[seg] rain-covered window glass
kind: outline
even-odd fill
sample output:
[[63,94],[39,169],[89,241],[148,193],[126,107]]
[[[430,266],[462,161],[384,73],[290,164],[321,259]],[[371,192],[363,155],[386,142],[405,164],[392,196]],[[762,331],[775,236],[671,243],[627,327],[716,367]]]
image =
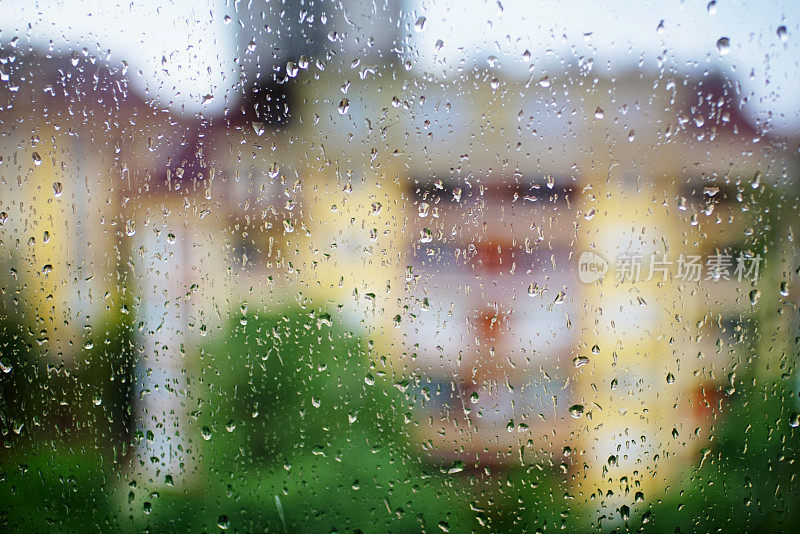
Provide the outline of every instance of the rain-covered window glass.
[[0,0],[0,529],[4,532],[614,532],[795,532],[800,526],[800,218],[800,5],[780,2],[625,2],[494,0],[191,0],[114,2]]

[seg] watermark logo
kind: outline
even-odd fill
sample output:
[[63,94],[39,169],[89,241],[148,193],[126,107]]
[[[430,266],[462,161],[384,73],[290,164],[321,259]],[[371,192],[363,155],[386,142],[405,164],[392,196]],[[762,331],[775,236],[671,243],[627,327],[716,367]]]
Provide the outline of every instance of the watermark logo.
[[578,262],[578,275],[581,282],[588,284],[594,283],[600,280],[605,276],[609,269],[609,265],[608,261],[598,254],[591,251],[585,251],[580,256]]
[[613,266],[603,257],[592,251],[585,251],[580,256],[578,262],[578,275],[581,282],[591,284],[603,279],[610,270],[614,270],[614,279],[618,282],[645,282],[653,280],[665,282],[671,280],[689,282],[709,281],[716,282],[727,280],[746,281],[757,281],[762,262],[761,256],[757,254],[740,254],[736,256],[728,254],[716,253],[705,256],[686,254],[680,254],[677,259],[669,259],[666,254],[654,255],[623,254],[618,256]]

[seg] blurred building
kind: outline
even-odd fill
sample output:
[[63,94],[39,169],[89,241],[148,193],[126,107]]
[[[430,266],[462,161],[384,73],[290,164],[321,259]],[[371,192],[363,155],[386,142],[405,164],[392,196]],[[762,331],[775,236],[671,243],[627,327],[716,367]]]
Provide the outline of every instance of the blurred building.
[[[303,162],[309,237],[296,247],[304,255],[309,289],[344,308],[378,340],[377,371],[407,390],[418,403],[413,429],[422,447],[438,460],[526,465],[543,456],[572,470],[584,498],[614,503],[613,497],[664,485],[706,446],[712,428],[721,420],[737,364],[748,357],[742,339],[753,317],[753,291],[785,260],[777,250],[768,255],[753,245],[759,222],[750,209],[764,191],[792,188],[797,162],[777,143],[758,134],[742,116],[736,85],[714,74],[654,78],[635,72],[611,80],[583,74],[578,67],[540,79],[508,79],[490,71],[475,71],[445,82],[383,66],[371,77],[348,72],[311,74],[298,84],[300,97],[297,161]],[[579,276],[580,257],[588,251],[605,264],[605,276],[587,282]]]
[[[0,238],[12,254],[3,259],[15,279],[7,287],[26,308],[34,329],[66,362],[94,340],[90,325],[97,316],[134,314],[137,347],[134,462],[152,478],[190,470],[199,432],[190,416],[196,400],[184,372],[196,364],[204,334],[224,335],[229,313],[245,321],[249,307],[278,306],[289,300],[320,303],[348,328],[370,338],[371,381],[382,378],[407,392],[415,407],[409,425],[416,443],[436,462],[510,466],[546,462],[564,466],[584,498],[613,503],[616,496],[657,487],[696,458],[720,418],[745,346],[741,341],[752,322],[760,279],[776,280],[788,251],[755,248],[762,214],[749,211],[768,190],[795,187],[796,163],[774,140],[763,138],[742,118],[735,84],[712,74],[652,78],[635,72],[610,80],[571,67],[542,79],[515,79],[481,68],[444,81],[387,62],[377,53],[366,62],[322,67],[300,59],[278,77],[260,76],[222,118],[189,118],[160,108],[126,91],[124,73],[111,73],[87,58],[66,62],[29,58],[25,67],[7,66],[12,83],[2,98],[6,110]],[[737,275],[737,259],[758,260],[760,276]],[[690,255],[700,262],[696,279],[678,271]],[[729,264],[711,263],[725,255]]]
[[2,178],[4,194],[0,205],[0,234],[6,253],[2,260],[4,269],[4,292],[12,296],[18,312],[28,317],[36,340],[54,362],[70,364],[92,339],[92,327],[109,313],[119,313],[120,304],[115,291],[119,283],[116,217],[119,204],[119,190],[112,176],[125,173],[114,152],[120,143],[119,113],[125,97],[113,76],[100,66],[78,70],[69,61],[35,56],[4,61],[3,69],[6,80],[0,93],[4,115],[2,142]]

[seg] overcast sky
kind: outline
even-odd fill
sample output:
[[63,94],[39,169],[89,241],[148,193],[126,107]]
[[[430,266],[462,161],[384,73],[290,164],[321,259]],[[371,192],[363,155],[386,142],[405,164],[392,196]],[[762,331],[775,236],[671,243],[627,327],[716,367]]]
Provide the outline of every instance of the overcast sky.
[[235,34],[225,20],[224,4],[216,0],[184,0],[135,2],[71,0],[35,1],[0,0],[0,27],[3,43],[8,42],[15,37],[19,38],[18,49],[32,45],[47,50],[52,39],[54,52],[65,53],[85,47],[94,55],[110,51],[112,63],[127,62],[130,67],[128,72],[135,88],[159,99],[163,104],[193,112],[204,109],[215,111],[225,106],[224,97],[238,77],[234,60],[236,53]]
[[[800,2],[781,2],[762,0],[735,3],[727,0],[688,2],[669,0],[646,2],[626,0],[562,0],[558,2],[522,0],[422,0],[415,15],[427,18],[422,32],[415,33],[420,58],[431,72],[451,71],[461,61],[469,62],[477,57],[496,56],[503,71],[530,67],[521,58],[526,49],[531,52],[534,69],[545,74],[561,59],[574,61],[577,57],[593,58],[596,73],[622,70],[637,67],[642,59],[646,68],[655,70],[658,56],[666,51],[667,64],[685,73],[711,67],[730,73],[742,84],[744,93],[753,93],[748,111],[762,119],[773,113],[772,125],[784,132],[793,133],[800,121]],[[723,56],[718,49],[717,42],[727,37],[731,46]],[[782,40],[778,33],[779,26],[785,26],[787,31]]]
[[[456,72],[456,66],[483,63],[490,55],[498,59],[499,68],[512,74],[531,67],[521,59],[525,49],[531,51],[534,72],[551,73],[561,59],[573,62],[577,57],[592,58],[598,73],[637,67],[643,59],[644,68],[655,69],[656,59],[665,50],[668,65],[684,72],[710,67],[732,73],[741,83],[745,93],[754,93],[748,111],[763,120],[772,112],[769,123],[780,132],[793,134],[800,124],[800,2],[754,1],[742,3],[719,0],[710,8],[708,2],[597,0],[530,1],[526,0],[412,0],[404,2],[404,22],[412,24],[423,15],[426,20],[421,32],[413,30],[409,54],[421,70],[446,77]],[[166,105],[191,111],[219,112],[240,75],[236,62],[235,12],[221,0],[179,0],[129,3],[114,1],[60,0],[49,2],[27,2],[0,0],[0,40],[7,42],[18,36],[20,48],[31,45],[64,53],[86,47],[93,54],[110,50],[112,62],[128,61],[134,87]],[[717,41],[726,36],[731,47],[725,56],[717,49]],[[781,25],[788,30],[782,40],[777,33]],[[266,4],[274,9],[279,0]],[[272,65],[260,65],[268,73]],[[351,39],[357,34],[349,27]]]

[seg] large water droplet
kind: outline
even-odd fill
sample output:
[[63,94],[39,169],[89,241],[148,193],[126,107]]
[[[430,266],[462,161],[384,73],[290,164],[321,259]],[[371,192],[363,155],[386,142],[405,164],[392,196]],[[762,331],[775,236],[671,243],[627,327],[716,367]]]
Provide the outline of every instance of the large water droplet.
[[620,515],[623,521],[628,521],[630,516],[630,509],[627,505],[624,505],[620,506]]
[[573,360],[573,365],[577,368],[579,368],[589,363],[590,363],[590,361],[588,357],[584,356],[576,356]]
[[800,427],[800,415],[796,412],[794,412],[790,417],[789,422],[790,426],[794,428]]
[[789,289],[788,282],[784,281],[780,282],[780,287],[779,292],[781,296],[785,297],[789,295]]
[[722,37],[717,41],[716,46],[718,51],[721,56],[727,55],[730,51],[730,41],[728,37]]
[[537,283],[533,282],[528,287],[528,295],[532,297],[533,297],[538,294],[539,289]]
[[760,299],[761,293],[758,289],[752,289],[749,294],[750,304],[752,305],[756,305]]

